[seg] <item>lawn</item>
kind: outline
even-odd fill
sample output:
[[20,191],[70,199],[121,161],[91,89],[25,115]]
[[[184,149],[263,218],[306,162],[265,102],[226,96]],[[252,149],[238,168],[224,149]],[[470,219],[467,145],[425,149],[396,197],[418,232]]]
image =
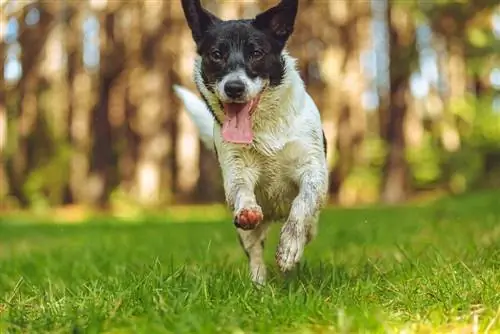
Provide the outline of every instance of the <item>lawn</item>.
[[299,270],[284,277],[277,271],[273,258],[280,227],[274,226],[266,250],[271,275],[267,286],[260,290],[253,288],[247,277],[246,259],[238,243],[231,221],[171,223],[154,218],[132,224],[110,219],[81,224],[32,224],[4,218],[0,222],[0,332],[115,333],[330,333],[338,332],[414,333],[500,333],[500,192],[487,192],[478,194],[442,199],[426,205],[388,208],[376,207],[360,209],[328,209],[323,212],[318,237],[307,249]]

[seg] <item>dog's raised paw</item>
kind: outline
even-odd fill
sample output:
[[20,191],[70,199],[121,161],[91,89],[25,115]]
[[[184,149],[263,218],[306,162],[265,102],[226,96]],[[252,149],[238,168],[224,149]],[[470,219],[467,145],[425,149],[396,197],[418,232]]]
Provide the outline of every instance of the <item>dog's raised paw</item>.
[[234,223],[236,227],[245,230],[251,230],[256,228],[263,219],[263,216],[261,208],[257,206],[253,206],[255,207],[244,208],[238,211],[234,218]]

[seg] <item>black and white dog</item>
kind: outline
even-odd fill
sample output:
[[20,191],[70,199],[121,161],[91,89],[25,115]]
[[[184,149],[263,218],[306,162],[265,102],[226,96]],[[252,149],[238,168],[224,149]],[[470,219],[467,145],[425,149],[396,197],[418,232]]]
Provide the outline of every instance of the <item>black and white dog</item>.
[[205,145],[216,152],[223,176],[226,200],[234,215],[234,220],[242,246],[249,258],[250,273],[253,281],[261,284],[265,282],[266,270],[263,258],[263,247],[269,224],[274,221],[284,221],[276,254],[277,265],[284,272],[290,270],[301,260],[305,245],[316,235],[318,215],[327,198],[328,176],[326,157],[326,144],[319,112],[315,104],[306,91],[295,65],[295,60],[283,49],[293,30],[299,0],[283,0],[277,5],[251,19],[223,21],[203,8],[199,0],[182,0],[182,6],[196,45],[197,53],[194,74],[194,79],[203,101],[184,87],[174,86],[175,93],[181,98]]

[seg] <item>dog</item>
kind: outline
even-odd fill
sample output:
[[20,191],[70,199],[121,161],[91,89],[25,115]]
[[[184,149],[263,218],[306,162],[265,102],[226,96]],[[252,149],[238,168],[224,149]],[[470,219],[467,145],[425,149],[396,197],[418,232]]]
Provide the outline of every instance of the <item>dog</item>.
[[195,44],[197,53],[194,69],[194,81],[202,99],[182,86],[174,85],[174,91],[183,103],[187,112],[197,128],[203,144],[216,154],[221,170],[227,204],[234,215],[234,221],[241,245],[248,257],[250,277],[254,283],[262,284],[266,283],[266,268],[263,257],[264,243],[271,222],[283,222],[275,258],[282,273],[292,270],[300,262],[305,246],[316,236],[319,213],[326,203],[328,191],[328,171],[326,157],[326,141],[318,108],[308,93],[296,67],[296,60],[285,50],[286,43],[293,31],[298,7],[298,0],[282,0],[275,6],[259,14],[252,19],[222,20],[204,8],[198,0],[182,0],[182,7]]

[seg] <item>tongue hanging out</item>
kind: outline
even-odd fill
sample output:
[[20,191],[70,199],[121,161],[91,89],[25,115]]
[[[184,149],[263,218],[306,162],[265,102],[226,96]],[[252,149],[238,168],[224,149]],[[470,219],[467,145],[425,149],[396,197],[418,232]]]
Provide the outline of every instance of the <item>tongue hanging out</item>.
[[251,115],[257,103],[257,98],[245,103],[225,103],[223,104],[225,115],[225,119],[222,128],[222,136],[225,141],[233,143],[244,144],[248,144],[252,143],[253,137],[252,124]]

